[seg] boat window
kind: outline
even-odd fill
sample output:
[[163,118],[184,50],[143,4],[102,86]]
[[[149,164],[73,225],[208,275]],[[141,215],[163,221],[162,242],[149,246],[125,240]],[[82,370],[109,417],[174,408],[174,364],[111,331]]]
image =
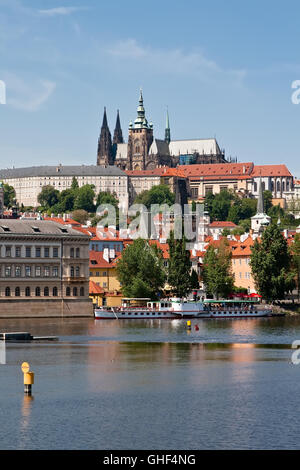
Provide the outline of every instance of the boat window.
[[128,312],[128,315],[131,315],[131,312]]
[[147,313],[148,317],[150,314],[148,311]]
[[161,315],[160,311],[159,313],[158,311],[158,315]]
[[122,315],[125,315],[125,312],[122,312]]
[[141,311],[140,315],[144,315],[143,311],[142,313]]
[[136,315],[139,313],[135,312],[135,316]]

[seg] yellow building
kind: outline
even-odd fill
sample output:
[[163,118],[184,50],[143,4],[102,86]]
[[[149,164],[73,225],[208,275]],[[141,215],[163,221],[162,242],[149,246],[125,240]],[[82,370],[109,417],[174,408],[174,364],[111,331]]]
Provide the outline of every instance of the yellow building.
[[89,264],[90,278],[90,296],[93,300],[93,303],[99,306],[101,305],[114,306],[120,306],[122,297],[120,284],[117,278],[116,271],[116,263],[118,258],[118,254],[112,258],[108,249],[106,249],[102,252],[90,251],[90,260]]

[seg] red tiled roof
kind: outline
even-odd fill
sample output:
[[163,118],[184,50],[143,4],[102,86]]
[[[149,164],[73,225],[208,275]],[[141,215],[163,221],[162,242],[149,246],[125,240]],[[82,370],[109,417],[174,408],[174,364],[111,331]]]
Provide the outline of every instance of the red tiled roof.
[[206,177],[219,177],[223,176],[232,177],[238,177],[250,175],[254,166],[252,162],[248,162],[246,163],[235,163],[213,164],[204,164],[182,165],[178,166],[178,169],[182,170],[187,177],[195,177],[199,176]]
[[109,262],[107,261],[103,258],[104,252],[99,252],[91,250],[89,253],[89,260],[90,258],[89,267],[92,268],[108,268],[115,267],[117,259],[118,259],[121,254],[122,253],[115,253],[115,258],[110,260]]
[[213,228],[216,227],[228,227],[233,228],[237,227],[237,225],[230,221],[214,221],[208,226]]
[[264,177],[271,176],[275,176],[292,177],[292,175],[288,169],[285,164],[280,164],[278,165],[255,165],[251,174],[251,177],[257,177],[261,176]]
[[90,295],[94,295],[104,293],[104,289],[102,288],[93,281],[90,280],[89,283],[89,293]]

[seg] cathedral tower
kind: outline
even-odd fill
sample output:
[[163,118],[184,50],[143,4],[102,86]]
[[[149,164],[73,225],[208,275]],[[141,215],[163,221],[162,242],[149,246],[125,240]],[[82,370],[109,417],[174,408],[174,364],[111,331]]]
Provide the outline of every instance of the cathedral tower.
[[171,140],[170,127],[169,122],[169,118],[168,109],[167,111],[166,120],[165,137],[165,141],[168,145],[169,144]]
[[142,90],[140,90],[139,104],[137,108],[137,117],[133,124],[131,121],[129,126],[128,147],[128,156],[126,169],[131,170],[142,170],[147,169],[148,157],[149,149],[153,140],[153,128],[152,124],[148,124],[148,122],[145,116],[145,110],[143,105],[143,101]]
[[106,112],[106,108],[104,108],[103,122],[102,125],[100,135],[98,141],[97,164],[97,165],[104,166],[112,165],[113,163],[112,147],[111,134],[108,126]]
[[120,123],[119,110],[117,110],[117,116],[115,130],[114,129],[113,143],[112,150],[113,160],[115,160],[117,149],[117,144],[122,143],[124,143],[123,134],[122,136],[122,131]]

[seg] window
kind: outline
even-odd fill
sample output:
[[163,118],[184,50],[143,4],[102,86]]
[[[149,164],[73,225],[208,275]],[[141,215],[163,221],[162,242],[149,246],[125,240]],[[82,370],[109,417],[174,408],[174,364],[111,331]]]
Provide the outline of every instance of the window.
[[11,266],[6,266],[5,269],[5,277],[11,277]]
[[17,277],[21,277],[21,268],[20,266],[16,266],[15,269],[15,276]]
[[73,296],[77,296],[77,287],[74,287],[73,290]]
[[71,291],[70,287],[67,287],[66,290],[66,296],[70,296],[71,295]]
[[56,258],[58,257],[58,247],[53,247],[53,257]]
[[107,287],[107,283],[105,282],[103,282],[103,287]]
[[41,257],[41,248],[40,247],[36,247],[35,254],[35,255],[37,258]]
[[96,273],[96,276],[100,276],[100,272],[98,270]]
[[70,269],[71,277],[74,277],[74,266],[71,266],[71,271]]
[[16,287],[15,290],[15,296],[19,297],[20,295],[20,287]]
[[44,256],[45,258],[49,258],[49,250],[50,252],[49,247],[45,247],[44,250]]
[[26,250],[26,255],[27,259],[29,257],[31,257],[31,247],[28,247],[27,245]]
[[11,246],[6,246],[6,250],[5,255],[7,257],[11,257]]
[[76,248],[76,258],[79,258],[80,256],[80,249],[78,248]]
[[25,296],[28,297],[30,296],[30,287],[26,287],[25,290]]
[[45,266],[44,269],[44,275],[45,277],[49,277],[50,275],[50,268],[49,266]]
[[80,267],[78,266],[76,266],[76,277],[79,277],[80,275]]
[[54,287],[53,288],[53,296],[58,296],[58,290],[56,286]]
[[6,287],[5,292],[5,296],[7,297],[11,295],[10,287]]
[[56,266],[52,268],[52,276],[54,277],[58,277],[58,267]]
[[26,277],[30,277],[31,275],[31,266],[26,266],[25,269],[25,275]]
[[107,276],[107,272],[105,271],[104,270],[102,275],[104,276]]
[[16,246],[15,249],[15,257],[21,257],[21,248],[20,246]]
[[84,287],[81,287],[80,290],[80,296],[84,296],[85,295],[84,292]]
[[36,287],[35,292],[35,296],[40,296],[41,294],[40,287]]
[[40,277],[41,275],[41,268],[40,266],[36,266],[35,269],[35,275],[36,277]]
[[74,248],[71,248],[70,251],[70,257],[73,258],[74,258]]
[[46,285],[46,287],[44,287],[44,296],[49,296],[49,289]]

